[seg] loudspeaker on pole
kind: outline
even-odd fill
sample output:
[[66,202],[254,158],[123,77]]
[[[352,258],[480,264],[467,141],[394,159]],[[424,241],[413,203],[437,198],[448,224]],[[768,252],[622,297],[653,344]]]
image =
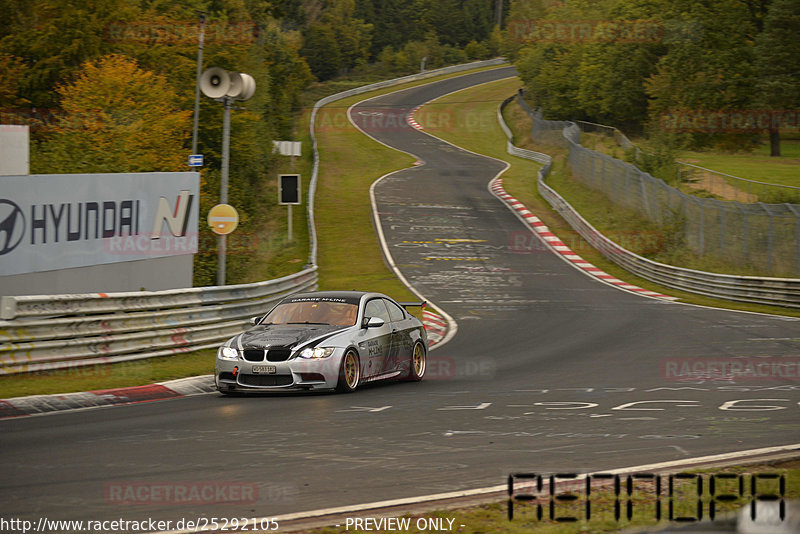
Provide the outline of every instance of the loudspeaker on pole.
[[231,80],[228,72],[218,67],[211,67],[203,72],[200,81],[200,88],[204,95],[210,98],[220,98],[226,96],[230,90]]

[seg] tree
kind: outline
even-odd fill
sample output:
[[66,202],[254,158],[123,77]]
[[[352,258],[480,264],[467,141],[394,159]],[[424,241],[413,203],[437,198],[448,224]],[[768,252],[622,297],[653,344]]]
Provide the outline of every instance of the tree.
[[15,106],[24,102],[24,100],[19,94],[19,88],[25,74],[26,66],[21,59],[9,54],[0,53],[0,109]]
[[333,0],[323,16],[322,21],[332,28],[338,42],[345,68],[350,68],[366,63],[370,56],[372,37],[373,25],[357,18],[355,0]]
[[370,52],[373,57],[377,57],[386,46],[391,46],[396,49],[400,49],[407,41],[422,40],[429,28],[422,24],[421,18],[421,12],[418,0],[357,0],[355,18],[363,20],[372,24],[374,28]]
[[188,136],[191,112],[178,109],[175,104],[176,94],[163,77],[139,68],[136,61],[125,56],[112,54],[84,64],[75,81],[58,88],[63,115],[53,129],[52,135],[39,152],[36,172],[74,173],[79,172],[118,172],[173,171],[184,170],[186,154],[184,144]]
[[344,67],[344,63],[335,32],[329,25],[315,22],[305,33],[305,43],[300,53],[306,60],[312,72],[318,79],[323,81],[334,77]]
[[21,82],[21,90],[35,107],[53,108],[56,103],[55,85],[74,73],[86,61],[117,50],[117,45],[108,36],[107,30],[111,21],[134,20],[139,13],[132,0],[4,0],[13,5],[9,12],[3,10],[3,25],[8,24],[10,28],[5,35],[0,30],[0,49],[21,58],[28,66],[26,76]]
[[[750,107],[755,89],[755,77],[751,36],[757,33],[756,22],[751,19],[745,5],[737,0],[721,2],[697,2],[693,0],[660,0],[663,6],[663,19],[672,21],[671,30],[665,38],[666,53],[660,57],[655,73],[646,82],[648,95],[651,99],[649,113],[654,124],[666,115],[672,114],[676,116],[745,110]],[[690,134],[689,139],[696,147],[711,142],[734,148],[748,146],[750,134],[707,132]]]
[[585,113],[581,107],[578,96],[580,88],[576,74],[581,61],[582,47],[577,45],[565,45],[557,43],[545,43],[523,48],[519,53],[519,58],[515,64],[521,78],[524,82],[534,106],[542,108],[547,118],[568,120],[584,118]]
[[666,47],[658,40],[657,5],[654,1],[644,2],[636,0],[617,0],[603,17],[611,21],[631,21],[631,27],[643,29],[642,38],[625,38],[609,41],[602,37],[601,26],[596,31],[598,39],[585,45],[577,74],[579,78],[579,97],[581,105],[591,120],[610,124],[627,129],[637,129],[647,118],[649,101],[645,88],[644,80],[655,73],[655,66],[661,56],[666,52]]
[[[797,38],[800,33],[800,4],[795,0],[773,0],[765,20],[763,32],[758,35],[755,44],[755,64],[758,77],[755,104],[759,107],[764,107],[772,112],[773,116],[779,117],[782,112],[799,109],[800,105],[800,42]],[[780,156],[780,122],[771,122],[769,130],[771,156]]]

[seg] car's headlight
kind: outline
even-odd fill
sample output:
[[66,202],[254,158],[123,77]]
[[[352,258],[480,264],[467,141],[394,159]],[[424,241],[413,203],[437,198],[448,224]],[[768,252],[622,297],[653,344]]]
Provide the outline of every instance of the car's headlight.
[[231,347],[222,347],[219,352],[218,355],[220,359],[235,360],[239,359],[239,353],[235,348]]
[[317,347],[315,348],[307,348],[300,352],[300,357],[308,359],[317,359],[329,357],[335,349],[330,347],[326,348]]

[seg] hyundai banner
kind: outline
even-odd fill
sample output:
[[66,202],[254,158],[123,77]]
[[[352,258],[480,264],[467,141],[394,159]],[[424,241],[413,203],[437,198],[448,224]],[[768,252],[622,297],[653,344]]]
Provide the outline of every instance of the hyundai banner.
[[156,173],[28,175],[0,177],[0,275],[20,274],[196,253],[198,244],[199,174],[194,172]]

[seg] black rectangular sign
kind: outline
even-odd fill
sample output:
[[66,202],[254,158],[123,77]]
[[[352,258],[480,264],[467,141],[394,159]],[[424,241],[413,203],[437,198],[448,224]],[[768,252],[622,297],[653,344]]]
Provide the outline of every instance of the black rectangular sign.
[[301,204],[300,181],[300,174],[279,174],[279,204],[284,205],[297,205]]

